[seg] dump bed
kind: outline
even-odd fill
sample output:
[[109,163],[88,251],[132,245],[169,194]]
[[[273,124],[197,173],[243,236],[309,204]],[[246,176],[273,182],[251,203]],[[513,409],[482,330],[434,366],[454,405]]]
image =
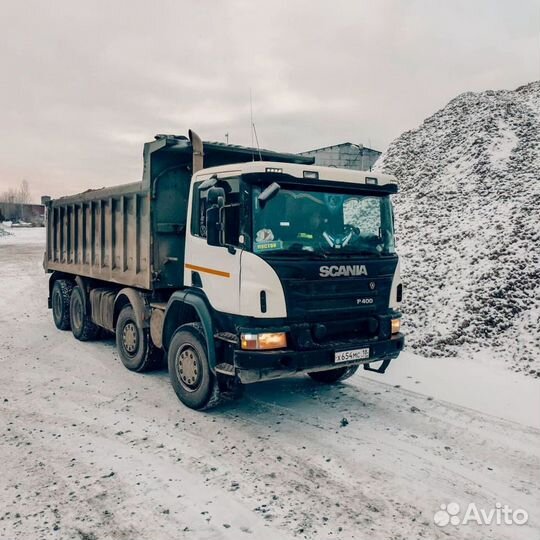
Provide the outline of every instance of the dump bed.
[[[192,175],[193,149],[191,142],[185,137],[163,135],[144,145],[144,168],[142,181],[83,193],[54,200],[48,202],[47,237],[44,267],[47,272],[58,271],[93,278],[122,285],[146,289],[182,287],[184,258],[185,231],[190,180]],[[204,142],[204,167],[249,161],[256,159],[311,164],[313,158],[218,143]]]
[[117,187],[92,191],[52,201],[48,209],[47,228],[46,271],[55,270],[146,289],[150,288],[150,269],[151,265],[150,244],[150,200],[148,190],[143,189],[142,181]]

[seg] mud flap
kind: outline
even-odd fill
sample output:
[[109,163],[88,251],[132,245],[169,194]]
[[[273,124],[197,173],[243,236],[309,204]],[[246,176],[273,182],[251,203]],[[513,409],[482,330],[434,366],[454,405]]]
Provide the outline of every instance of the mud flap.
[[371,371],[377,373],[384,374],[388,366],[392,360],[392,358],[388,358],[384,360],[378,368],[373,368],[369,366],[371,365],[367,363],[363,364],[364,370]]

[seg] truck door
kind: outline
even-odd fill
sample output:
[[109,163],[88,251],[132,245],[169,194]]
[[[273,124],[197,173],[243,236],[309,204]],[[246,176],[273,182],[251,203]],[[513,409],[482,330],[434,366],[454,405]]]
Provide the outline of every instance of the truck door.
[[200,287],[204,292],[213,308],[220,311],[232,314],[239,314],[240,305],[239,294],[241,249],[238,247],[240,230],[239,207],[239,178],[220,180],[220,187],[224,187],[226,194],[226,206],[224,210],[225,222],[225,241],[228,246],[211,246],[206,243],[206,205],[207,191],[200,192],[198,188],[201,182],[194,182],[191,198],[190,230],[186,236],[186,252],[184,268],[184,281],[186,286],[193,286]]

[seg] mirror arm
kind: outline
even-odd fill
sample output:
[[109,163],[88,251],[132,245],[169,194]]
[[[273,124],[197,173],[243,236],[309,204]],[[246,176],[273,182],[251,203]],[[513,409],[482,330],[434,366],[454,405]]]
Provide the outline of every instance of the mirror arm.
[[273,182],[260,193],[258,197],[258,201],[261,208],[264,208],[265,204],[275,196],[280,191],[281,187],[277,182]]
[[199,191],[204,191],[209,189],[217,184],[218,180],[216,174],[208,179],[202,182],[202,184],[198,187]]

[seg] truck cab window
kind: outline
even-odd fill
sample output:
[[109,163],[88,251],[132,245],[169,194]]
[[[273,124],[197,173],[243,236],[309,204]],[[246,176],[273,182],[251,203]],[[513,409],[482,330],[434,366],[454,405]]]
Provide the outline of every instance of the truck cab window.
[[225,222],[224,239],[225,244],[237,246],[240,232],[240,200],[238,186],[235,192],[233,191],[227,195],[226,205],[224,209],[224,218]]
[[[240,230],[240,211],[239,200],[240,202],[239,189],[240,183],[238,177],[219,181],[219,186],[225,190],[225,206],[223,209],[223,215],[225,228],[224,233],[224,243],[237,246]],[[206,238],[206,211],[208,207],[207,197],[208,191],[200,191],[198,188],[202,182],[197,182],[194,186],[191,226],[191,231],[194,236]]]
[[206,226],[204,222],[204,227],[201,227],[201,216],[205,215],[206,205],[206,194],[199,191],[199,188],[202,182],[196,182],[193,187],[192,213],[191,218],[191,231],[192,235],[197,236],[206,237]]
[[253,249],[255,253],[270,253],[275,254],[307,251],[317,254],[322,257],[339,256],[343,253],[354,253],[360,256],[371,255],[394,255],[394,237],[391,215],[391,204],[388,196],[318,191],[311,191],[282,187],[278,194],[262,208],[257,200],[261,189],[255,189],[253,196],[254,236]]
[[364,236],[368,235],[375,236],[379,235],[381,224],[381,220],[380,197],[367,197],[351,197],[344,201],[343,210],[344,221],[346,225],[354,226],[358,228]]

